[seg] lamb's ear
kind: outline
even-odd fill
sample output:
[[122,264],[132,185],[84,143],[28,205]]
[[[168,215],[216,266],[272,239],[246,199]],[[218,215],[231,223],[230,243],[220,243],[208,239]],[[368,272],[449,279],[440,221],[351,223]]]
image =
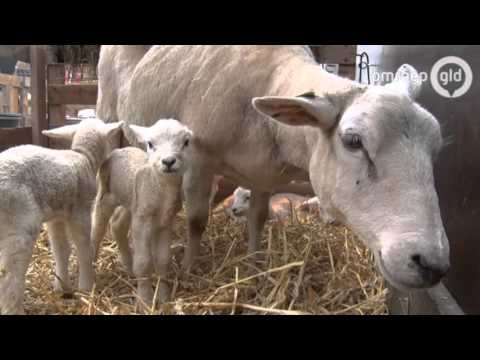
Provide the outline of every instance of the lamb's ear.
[[313,96],[301,97],[258,97],[253,99],[252,104],[257,111],[274,119],[275,120],[288,125],[297,126],[309,126],[318,127],[325,130],[334,126],[340,110],[328,97],[321,97]]
[[55,129],[48,130],[44,130],[43,129],[42,134],[48,137],[53,139],[57,139],[72,140],[75,134],[79,127],[79,123],[74,125],[69,125],[60,127]]
[[133,125],[128,125],[128,127],[132,132],[139,143],[143,144],[149,141],[149,128]]
[[413,101],[419,96],[422,86],[421,78],[417,70],[410,65],[404,64],[398,69],[396,73],[395,78],[392,82],[386,85],[386,87],[403,94],[409,96]]

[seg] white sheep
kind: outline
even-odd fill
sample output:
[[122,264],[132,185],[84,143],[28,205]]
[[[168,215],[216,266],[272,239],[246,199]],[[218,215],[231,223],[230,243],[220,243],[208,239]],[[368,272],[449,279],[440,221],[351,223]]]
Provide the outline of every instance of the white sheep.
[[95,176],[98,168],[109,152],[108,140],[121,132],[120,123],[105,124],[99,119],[88,119],[81,123],[41,132],[48,137],[73,140],[71,150],[54,150],[32,145],[14,147],[0,154],[0,314],[24,314],[23,306],[26,270],[30,262],[34,245],[43,223],[47,222],[50,243],[54,253],[56,278],[54,283],[55,291],[70,291],[70,285],[68,270],[68,260],[70,253],[70,247],[66,234],[70,235],[77,248],[79,268],[79,290],[90,292],[94,279],[93,254],[90,239],[90,209],[96,193]]
[[[112,235],[117,243],[124,268],[137,278],[137,293],[146,306],[151,306],[153,298],[151,275],[154,269],[160,277],[158,299],[165,302],[169,295],[169,288],[165,281],[170,260],[170,247],[172,235],[172,223],[176,214],[181,209],[181,194],[182,176],[188,165],[189,159],[189,143],[193,134],[187,127],[175,120],[165,120],[161,119],[149,128],[137,126],[130,126],[130,130],[135,136],[138,143],[147,145],[147,152],[131,147],[115,150],[101,167],[97,178],[98,190],[92,217],[92,240],[97,256],[100,243],[104,237],[109,220],[115,210],[115,215],[111,223]],[[131,224],[133,259],[128,244],[128,231]],[[119,212],[116,207],[122,207]]]

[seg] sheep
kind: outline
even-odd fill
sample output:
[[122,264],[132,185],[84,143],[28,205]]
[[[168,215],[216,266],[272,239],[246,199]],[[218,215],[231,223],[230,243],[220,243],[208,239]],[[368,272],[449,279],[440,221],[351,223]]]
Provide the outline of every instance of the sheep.
[[[131,125],[130,130],[134,133],[138,143],[146,145],[147,152],[132,146],[115,150],[101,167],[97,177],[97,185],[98,189],[92,217],[92,240],[96,259],[100,244],[105,234],[109,220],[115,211],[115,216],[111,223],[112,235],[118,246],[122,263],[126,270],[137,278],[137,293],[145,305],[151,306],[153,298],[151,276],[154,268],[160,277],[158,297],[160,301],[165,301],[169,295],[169,288],[165,280],[167,275],[170,256],[170,246],[172,235],[172,223],[181,206],[181,192],[182,176],[189,163],[189,144],[194,134],[185,126],[173,119],[161,119],[149,128]],[[132,236],[133,260],[128,243],[128,231],[131,225]],[[116,210],[120,206],[120,211]]]
[[[287,220],[297,218],[293,215],[302,215],[307,212],[310,213],[318,213],[318,208],[319,204],[317,198],[309,198],[297,194],[289,193],[278,193],[271,196],[269,203],[269,220],[275,220],[281,224],[285,223]],[[239,187],[235,190],[233,195],[222,203],[221,206],[231,218],[239,222],[246,222],[248,211],[250,206],[251,190],[250,190]]]
[[102,45],[100,52],[100,56],[98,66],[98,71],[105,75],[98,78],[98,92],[96,112],[98,117],[102,118],[107,122],[114,122],[118,121],[118,108],[122,102],[129,85],[129,81],[134,69],[137,64],[150,48],[150,45]]
[[[154,45],[135,66],[118,109],[118,118],[130,124],[148,126],[161,117],[179,117],[196,135],[195,158],[184,179],[188,233],[188,243],[183,261],[184,268],[191,268],[200,253],[200,244],[209,216],[209,201],[213,175],[221,175],[252,191],[251,204],[248,216],[248,253],[259,255],[263,227],[268,215],[268,202],[273,188],[294,181],[310,181],[321,204],[340,221],[351,228],[374,254],[379,270],[392,285],[400,289],[429,288],[436,285],[447,273],[450,262],[448,241],[441,218],[434,178],[433,160],[442,147],[442,135],[439,122],[431,113],[416,102],[422,83],[418,71],[406,64],[400,67],[391,83],[382,86],[366,85],[326,72],[317,62],[308,46],[292,45],[265,46],[261,45],[230,46]],[[105,65],[98,78],[111,76],[116,70]]]
[[55,276],[54,291],[70,291],[70,280],[68,272],[68,261],[70,250],[67,234],[71,237],[78,251],[79,275],[78,289],[89,293],[94,283],[93,253],[90,241],[90,209],[96,193],[95,176],[98,168],[108,154],[108,140],[117,135],[121,128],[121,123],[106,124],[97,119],[89,119],[80,123],[41,132],[48,137],[72,140],[71,150],[54,150],[32,145],[27,145],[11,148],[0,154],[0,314],[24,314],[24,305],[25,275],[30,262],[34,245],[43,223],[47,223],[49,237],[55,260]]

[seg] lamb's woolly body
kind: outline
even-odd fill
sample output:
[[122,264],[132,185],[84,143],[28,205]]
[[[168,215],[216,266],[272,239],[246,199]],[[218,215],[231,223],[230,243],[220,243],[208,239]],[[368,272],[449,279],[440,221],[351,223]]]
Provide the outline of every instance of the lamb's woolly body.
[[68,260],[70,249],[67,237],[67,231],[78,248],[80,273],[79,286],[81,290],[89,291],[93,283],[93,270],[91,248],[88,236],[90,229],[89,214],[96,192],[95,175],[99,165],[107,155],[107,133],[97,131],[98,120],[87,122],[73,139],[72,150],[55,150],[29,145],[12,148],[0,154],[0,266],[3,276],[0,276],[0,313],[10,314],[23,313],[24,279],[36,238],[44,222],[48,223],[49,235],[56,262],[56,271],[55,290],[69,291]]
[[[111,228],[113,237],[117,243],[123,264],[127,270],[138,278],[138,294],[145,303],[150,304],[153,298],[152,285],[150,277],[154,268],[161,278],[166,278],[170,259],[170,244],[172,236],[172,226],[175,215],[181,209],[181,194],[182,176],[188,161],[186,142],[190,141],[192,134],[186,127],[175,120],[161,120],[149,128],[135,127],[133,130],[139,138],[141,143],[149,142],[149,154],[137,148],[130,147],[115,150],[101,167],[97,179],[98,189],[93,214],[92,241],[97,255],[109,221],[112,216]],[[162,280],[159,291],[159,300],[165,300],[169,295],[168,285]],[[132,230],[133,258],[129,247],[128,232],[130,225]],[[172,163],[167,170],[166,163]]]

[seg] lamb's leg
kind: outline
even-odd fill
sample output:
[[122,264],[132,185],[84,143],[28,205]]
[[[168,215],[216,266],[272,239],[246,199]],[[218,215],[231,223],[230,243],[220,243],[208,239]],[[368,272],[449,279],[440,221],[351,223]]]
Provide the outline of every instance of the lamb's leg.
[[166,281],[168,274],[171,256],[171,252],[170,250],[173,234],[171,227],[166,227],[158,230],[157,235],[155,239],[154,253],[155,263],[155,267],[160,279],[159,280],[158,298],[161,303],[165,302],[169,300],[170,292],[170,288]]
[[92,225],[91,232],[91,243],[93,248],[94,254],[94,261],[96,261],[98,257],[100,245],[106,233],[109,221],[115,209],[115,205],[109,194],[104,194],[100,199],[99,195],[95,201],[95,202],[91,218]]
[[200,252],[200,242],[208,222],[210,193],[212,189],[213,174],[197,163],[195,167],[191,167],[184,177],[184,188],[186,205],[188,232],[188,243],[182,265],[185,270],[190,269]]
[[252,190],[251,194],[250,205],[247,218],[248,218],[248,230],[249,236],[248,249],[248,253],[252,254],[258,251],[260,247],[262,232],[265,223],[268,217],[269,211],[269,205],[270,193],[256,191]]
[[93,248],[90,241],[91,225],[90,227],[91,221],[89,213],[84,213],[79,215],[74,219],[72,219],[67,222],[67,226],[77,250],[79,270],[79,283],[78,287],[80,291],[89,293],[92,289],[95,278],[94,265]]
[[133,272],[137,280],[137,293],[146,306],[150,307],[151,306],[154,293],[153,293],[151,277],[153,270],[153,264],[151,248],[154,232],[154,219],[150,217],[144,217],[133,214],[132,217],[132,231],[133,253]]
[[131,215],[130,211],[120,206],[115,212],[111,220],[111,228],[112,236],[116,243],[119,251],[122,264],[129,275],[133,275],[133,271],[132,264],[133,263],[131,251],[129,245],[128,232],[130,228],[131,219]]
[[40,225],[34,232],[22,233],[14,233],[15,230],[2,232],[0,242],[0,314],[5,315],[19,315],[24,314],[24,308],[25,278],[29,263],[30,263],[36,236],[40,231]]
[[71,252],[71,246],[67,234],[64,221],[52,221],[47,224],[49,239],[54,256],[55,262],[55,277],[53,285],[55,292],[64,293],[70,293],[72,292],[70,276],[69,277],[68,267],[69,259]]

